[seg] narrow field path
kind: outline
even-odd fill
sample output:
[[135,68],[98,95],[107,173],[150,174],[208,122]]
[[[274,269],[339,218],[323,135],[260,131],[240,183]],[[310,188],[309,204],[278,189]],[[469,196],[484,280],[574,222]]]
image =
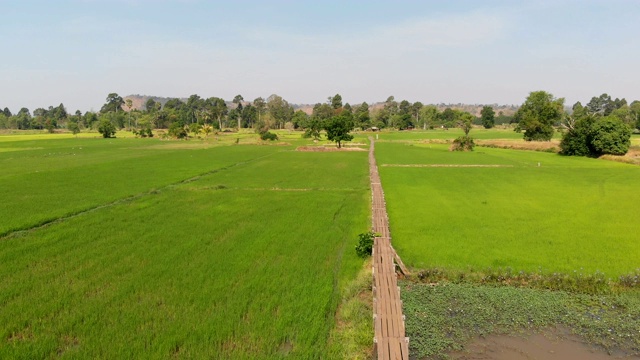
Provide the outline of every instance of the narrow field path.
[[373,231],[380,236],[375,237],[372,253],[373,261],[374,323],[374,351],[377,359],[392,360],[396,359],[401,360],[409,359],[408,348],[409,339],[405,335],[405,328],[404,317],[402,313],[402,302],[400,298],[400,289],[397,284],[396,266],[394,262],[394,258],[405,274],[406,270],[391,245],[388,219],[383,191],[374,154],[374,140],[370,137],[370,148],[369,155],[370,177],[372,192],[372,215]]

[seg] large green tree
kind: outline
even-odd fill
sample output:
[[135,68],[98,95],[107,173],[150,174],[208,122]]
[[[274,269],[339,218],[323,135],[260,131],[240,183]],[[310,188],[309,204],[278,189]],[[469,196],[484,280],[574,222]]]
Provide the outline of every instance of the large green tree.
[[565,155],[586,156],[597,157],[605,154],[620,155],[625,155],[630,146],[631,128],[618,117],[612,114],[607,116],[602,116],[602,112],[593,112],[591,107],[583,107],[579,101],[573,107],[573,113],[566,120],[564,124],[566,130],[560,144],[561,154]]
[[439,116],[438,110],[435,105],[428,105],[423,107],[420,111],[420,123],[422,124],[424,131],[428,128],[433,128],[438,120]]
[[342,107],[343,107],[342,98],[340,94],[337,94],[332,97],[329,98],[331,105],[332,108],[334,109],[338,109]]
[[228,109],[226,103],[223,99],[216,97],[210,97],[205,102],[205,107],[207,111],[211,118],[217,119],[218,123],[218,129],[222,130],[223,126],[222,125],[222,121],[223,117],[227,115]]
[[492,106],[483,106],[482,110],[481,111],[481,118],[484,128],[489,129],[495,126],[495,112]]
[[527,141],[550,141],[554,132],[554,124],[558,123],[562,120],[563,114],[564,98],[556,98],[551,94],[544,91],[535,91],[530,94],[515,114],[515,119],[518,123],[515,131],[524,131],[524,139]]
[[605,93],[597,97],[593,97],[585,107],[589,113],[596,115],[604,116],[608,116],[615,110],[627,105],[626,99],[621,99],[617,98],[613,101],[610,95]]
[[279,95],[273,94],[267,100],[267,106],[269,113],[275,122],[275,125],[279,128],[283,128],[285,123],[291,120],[292,116],[293,118],[294,111],[293,107],[285,100]]
[[156,111],[156,102],[153,98],[149,98],[146,102],[145,104],[145,108],[147,112],[151,113]]
[[335,110],[332,106],[328,105],[330,104],[316,103],[313,108],[312,115],[319,119],[320,121],[324,121],[329,119],[335,115]]
[[245,99],[239,94],[234,97],[234,98],[232,102],[236,105],[235,109],[237,114],[237,119],[238,129],[239,131],[242,126],[243,105],[242,103]]
[[354,119],[356,123],[356,126],[360,127],[361,129],[365,129],[371,127],[371,119],[369,109],[369,105],[365,102],[364,102],[356,108],[354,115]]
[[118,112],[125,103],[124,99],[116,93],[111,93],[107,96],[105,104],[103,105],[101,109],[101,113],[114,112]]
[[263,115],[266,109],[266,104],[265,100],[261,97],[259,97],[255,99],[254,98],[253,105],[256,109],[258,114],[258,121],[261,121],[262,113]]
[[351,141],[354,136],[348,133],[353,129],[353,123],[349,116],[342,114],[333,117],[324,123],[324,128],[327,135],[327,139],[330,141],[336,142],[340,149],[343,141]]

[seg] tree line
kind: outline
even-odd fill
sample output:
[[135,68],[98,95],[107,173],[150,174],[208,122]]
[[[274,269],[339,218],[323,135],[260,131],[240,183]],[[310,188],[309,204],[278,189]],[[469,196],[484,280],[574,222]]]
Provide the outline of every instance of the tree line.
[[[131,99],[124,99],[116,93],[109,93],[100,111],[82,113],[78,110],[73,115],[68,114],[63,104],[46,109],[38,108],[31,113],[28,108],[23,108],[15,115],[7,108],[0,112],[0,129],[12,129],[25,130],[34,129],[54,131],[65,127],[73,131],[88,129],[97,130],[101,123],[110,123],[115,130],[127,129],[147,132],[150,129],[171,129],[186,128],[187,132],[208,124],[215,130],[247,128],[262,129],[301,129],[316,128],[331,118],[344,112],[355,128],[365,129],[376,128],[396,128],[401,130],[415,128],[454,127],[461,115],[471,113],[449,108],[439,111],[436,105],[424,105],[420,102],[412,103],[406,100],[396,101],[393,96],[389,97],[380,108],[374,108],[365,102],[351,107],[350,103],[343,104],[341,94],[328,97],[327,102],[315,104],[311,114],[299,110],[295,110],[294,106],[280,96],[274,94],[265,99],[260,97],[248,102],[239,94],[230,102],[218,97],[203,98],[196,94],[190,96],[186,101],[176,98],[172,98],[163,103],[150,97],[141,109],[134,109]],[[511,121],[512,117],[499,115],[495,123],[499,124]],[[474,122],[479,124],[481,119],[474,116]]]
[[500,111],[496,114],[492,106],[484,106],[478,117],[468,112],[448,107],[440,111],[437,105],[425,105],[420,102],[396,101],[392,95],[381,105],[371,106],[365,102],[353,106],[344,102],[340,94],[328,97],[326,102],[315,104],[310,114],[298,109],[278,95],[274,94],[265,99],[260,97],[248,102],[239,94],[230,101],[217,97],[203,98],[195,94],[184,100],[172,98],[163,103],[149,98],[142,109],[134,109],[131,99],[124,99],[116,93],[109,93],[99,112],[91,112],[68,114],[63,104],[35,109],[32,115],[26,107],[14,114],[6,107],[0,113],[0,129],[45,129],[51,132],[64,127],[75,133],[85,129],[97,130],[107,137],[122,129],[127,129],[141,136],[153,136],[152,129],[167,129],[170,136],[181,138],[194,134],[231,129],[251,128],[264,135],[271,129],[300,129],[307,137],[319,138],[322,131],[333,138],[346,140],[346,136],[340,135],[356,129],[394,128],[398,130],[444,128],[473,124],[490,128],[502,124],[515,124],[515,130],[523,133],[523,138],[528,141],[549,141],[557,131],[562,133],[561,153],[568,155],[594,156],[626,153],[631,132],[640,128],[640,101],[628,102],[624,99],[613,99],[607,93],[594,97],[584,106],[578,101],[570,111],[565,111],[564,100],[544,91],[534,91],[529,95],[513,116],[506,116]]

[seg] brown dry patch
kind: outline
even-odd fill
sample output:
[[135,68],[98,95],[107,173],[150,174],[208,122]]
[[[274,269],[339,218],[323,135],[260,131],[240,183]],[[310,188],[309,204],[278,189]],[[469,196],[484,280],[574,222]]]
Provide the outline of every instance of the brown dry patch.
[[63,335],[60,340],[60,345],[57,351],[58,356],[61,356],[66,352],[70,350],[79,346],[80,342],[78,338],[74,336],[68,335]]
[[551,152],[559,152],[560,146],[560,140],[553,140],[546,142],[534,141],[512,140],[474,140],[477,146],[481,146],[485,147],[509,149],[522,150],[538,151]]
[[315,146],[301,146],[297,148],[296,147],[296,151],[307,152],[325,152],[348,151],[365,151],[367,150],[362,148],[356,147],[345,147],[339,148],[335,147]]
[[8,342],[14,342],[25,341],[29,340],[33,338],[33,333],[30,328],[25,328],[23,331],[11,333],[9,337],[7,339]]
[[632,147],[626,154],[622,156],[612,155],[604,155],[599,158],[602,159],[619,162],[627,163],[636,165],[640,165],[640,148]]
[[382,164],[381,167],[407,167],[418,168],[427,167],[440,168],[444,167],[449,168],[490,168],[509,167],[513,167],[513,165],[484,164]]
[[[420,140],[419,143],[425,144],[423,143],[432,144],[447,144],[451,143],[452,140],[448,139],[423,139],[425,140]],[[409,141],[411,140],[407,141],[401,141],[404,142],[408,143],[412,143],[415,141]],[[396,142],[398,141],[393,141]]]
[[590,345],[578,336],[571,334],[568,329],[557,328],[543,330],[542,333],[531,333],[518,336],[500,335],[491,335],[483,337],[478,337],[472,340],[465,350],[448,353],[450,359],[459,360],[521,360],[538,359],[561,360],[608,360],[633,358],[631,354],[621,351],[610,353],[599,347]]

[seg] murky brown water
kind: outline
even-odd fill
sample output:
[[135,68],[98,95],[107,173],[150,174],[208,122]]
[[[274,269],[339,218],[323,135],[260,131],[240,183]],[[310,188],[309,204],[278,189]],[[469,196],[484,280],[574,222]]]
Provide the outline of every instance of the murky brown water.
[[640,359],[640,357],[627,354],[621,351],[610,355],[602,349],[585,343],[575,336],[566,334],[559,334],[559,331],[550,331],[543,334],[534,334],[524,337],[501,335],[494,335],[482,338],[477,338],[467,345],[465,351],[450,353],[451,359],[460,360],[607,360],[630,359]]

